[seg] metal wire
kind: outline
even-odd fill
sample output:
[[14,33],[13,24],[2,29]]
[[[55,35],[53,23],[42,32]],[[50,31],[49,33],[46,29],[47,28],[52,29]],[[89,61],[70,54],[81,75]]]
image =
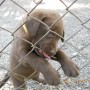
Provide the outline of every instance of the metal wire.
[[[66,8],[66,12],[61,16],[63,17],[59,18],[50,26],[47,25],[38,19],[30,15],[43,1],[44,0],[40,0],[30,11],[28,11],[18,3],[14,0],[10,0],[9,2],[11,2],[21,9],[22,10],[24,10],[27,14],[27,19],[19,26],[18,27],[18,28],[13,31],[15,32],[12,32],[9,30],[5,28],[1,25],[0,28],[1,30],[6,32],[6,33],[8,32],[12,37],[21,39],[22,40],[30,44],[31,44],[32,48],[32,50],[19,60],[20,63],[10,72],[8,73],[10,73],[18,67],[23,59],[29,54],[36,48],[39,49],[39,48],[35,46],[38,42],[42,40],[49,32],[51,32],[57,35],[61,38],[63,38],[63,37],[59,35],[60,34],[54,32],[51,30],[50,29],[53,25],[61,19],[63,19],[68,13],[75,17],[80,23],[81,26],[83,26],[68,38],[66,39],[64,43],[66,44],[62,45],[61,48],[61,49],[65,46],[63,45],[67,44],[74,49],[77,53],[71,57],[72,59],[78,56],[79,56],[79,53],[84,60],[83,55],[86,59],[90,59],[84,54],[86,53],[81,52],[86,49],[87,49],[88,46],[90,46],[90,41],[81,48],[80,49],[76,46],[69,42],[69,41],[80,33],[83,29],[84,28],[89,31],[90,34],[90,28],[85,25],[90,22],[90,17],[89,19],[85,21],[83,20],[74,13],[72,12],[71,7],[79,0],[74,0],[68,7],[66,3],[66,2],[62,0],[59,0],[61,4],[62,3]],[[20,37],[15,36],[14,33],[20,29],[26,22],[28,19],[28,17],[32,17],[34,19],[38,21],[47,27],[48,32],[34,44]],[[80,77],[73,80],[70,80],[72,79],[66,77],[66,78],[62,80],[63,89],[62,90],[64,89],[65,90],[67,90],[66,88],[68,88],[68,90],[71,90],[73,89],[74,90],[74,87],[75,85],[80,87],[81,88],[80,90],[85,90],[85,89],[85,85],[82,86],[81,84],[84,83],[82,84],[88,83],[90,84],[90,71],[89,72],[85,78],[80,78]],[[7,43],[4,47],[0,48],[0,60],[3,55],[7,55],[9,56],[10,54],[6,52],[5,53],[5,49],[7,49],[10,44],[11,46],[11,42],[12,43],[14,39],[13,39]],[[82,71],[85,67],[86,68],[90,67],[89,64],[90,64],[90,60],[87,60],[85,64],[83,64],[80,70]],[[27,78],[25,77],[24,76],[25,80],[25,81],[24,85],[26,83],[26,79],[27,81],[29,77],[30,78],[32,75],[36,73],[36,71],[33,73]],[[4,5],[3,4],[8,0],[2,0],[0,3],[0,7]],[[6,70],[8,69],[4,69],[4,67],[1,63],[0,66],[1,71],[2,69]],[[10,88],[10,85],[9,87],[3,87],[2,89],[2,90],[7,90],[7,88]],[[90,89],[90,85],[86,89],[87,90],[89,90]],[[84,77],[84,74],[82,73],[81,77]],[[60,68],[57,69],[58,71],[62,69]],[[59,86],[58,90],[61,90],[60,88]],[[19,75],[17,74],[15,73],[15,75]],[[52,86],[52,90],[54,90],[53,88]],[[0,78],[2,78],[1,75]],[[8,83],[7,83],[8,85],[10,84]],[[1,42],[0,44],[2,44]],[[88,49],[87,51],[89,51]],[[21,77],[23,77],[22,75]],[[89,77],[87,77],[88,75]],[[80,89],[76,89],[78,90]],[[1,35],[2,37],[2,34]],[[3,88],[4,88],[6,89],[4,89]]]

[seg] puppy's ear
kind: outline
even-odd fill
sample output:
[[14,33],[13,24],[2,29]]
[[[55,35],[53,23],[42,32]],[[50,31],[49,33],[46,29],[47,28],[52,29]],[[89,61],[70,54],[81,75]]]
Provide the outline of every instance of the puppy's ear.
[[[35,15],[35,18],[31,17],[27,20],[27,22],[25,23],[25,25],[27,29],[29,34],[30,32],[31,36],[35,36],[39,27],[41,22],[40,21],[42,21],[44,19],[44,16],[42,15],[40,16],[39,15]],[[35,20],[38,19],[38,20]],[[40,20],[40,21],[37,21]],[[35,19],[35,18],[37,18]]]
[[63,38],[61,38],[61,41],[64,42],[64,37],[65,33],[64,30],[62,36]]

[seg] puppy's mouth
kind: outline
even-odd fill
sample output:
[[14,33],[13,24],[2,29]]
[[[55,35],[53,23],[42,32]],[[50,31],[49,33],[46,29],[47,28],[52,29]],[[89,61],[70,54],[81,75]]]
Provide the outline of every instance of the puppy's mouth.
[[46,53],[42,50],[38,49],[35,49],[35,53],[40,56],[45,58],[49,60],[50,59],[52,58]]

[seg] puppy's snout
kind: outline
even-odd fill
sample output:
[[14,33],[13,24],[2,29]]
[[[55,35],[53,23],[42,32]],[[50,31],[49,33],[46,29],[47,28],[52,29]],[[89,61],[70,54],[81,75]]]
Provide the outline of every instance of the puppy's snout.
[[56,50],[52,50],[50,51],[52,55],[55,55],[56,54]]

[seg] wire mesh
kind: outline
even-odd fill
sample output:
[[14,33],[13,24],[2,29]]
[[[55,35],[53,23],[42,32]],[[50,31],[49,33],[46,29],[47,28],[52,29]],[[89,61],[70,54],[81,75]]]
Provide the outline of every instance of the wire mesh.
[[[65,51],[78,65],[80,68],[80,75],[76,78],[69,78],[63,74],[63,72],[60,67],[56,62],[51,61],[50,63],[55,67],[57,67],[58,71],[60,72],[61,76],[62,83],[58,86],[57,87],[48,85],[44,85],[34,81],[26,82],[29,90],[90,90],[90,1],[88,0],[52,0],[54,1],[46,0],[26,0],[28,1],[22,0],[1,0],[0,3],[0,71],[0,81],[8,70],[9,63],[10,49],[13,41],[14,33],[24,24],[25,24],[26,21],[25,21],[20,25],[18,27],[19,22],[21,22],[23,16],[27,16],[27,19],[30,15],[32,11],[33,12],[36,8],[41,8],[52,9],[56,10],[62,15],[61,18],[60,18],[54,22],[53,23],[53,24],[62,18],[64,22],[65,34],[65,40],[63,44],[61,45],[61,49]],[[0,89],[3,90],[12,90],[13,88],[12,83],[10,80]],[[31,53],[33,49],[37,47],[35,47],[35,43],[34,45],[30,42],[29,42],[32,46],[34,48],[28,53]],[[50,27],[49,27],[44,23],[40,21],[42,23],[48,28],[49,32],[51,32]],[[19,38],[27,42],[27,40],[25,40],[20,37],[17,38]],[[28,54],[21,59],[21,60],[27,56]],[[39,21],[39,20],[33,17],[35,19]],[[43,39],[44,35],[41,39],[39,40]],[[45,34],[45,35],[46,36],[48,33]],[[16,67],[15,67],[16,69],[19,65]],[[37,40],[36,44],[38,42]],[[28,80],[28,78],[25,79]],[[52,28],[52,25],[51,26]]]

